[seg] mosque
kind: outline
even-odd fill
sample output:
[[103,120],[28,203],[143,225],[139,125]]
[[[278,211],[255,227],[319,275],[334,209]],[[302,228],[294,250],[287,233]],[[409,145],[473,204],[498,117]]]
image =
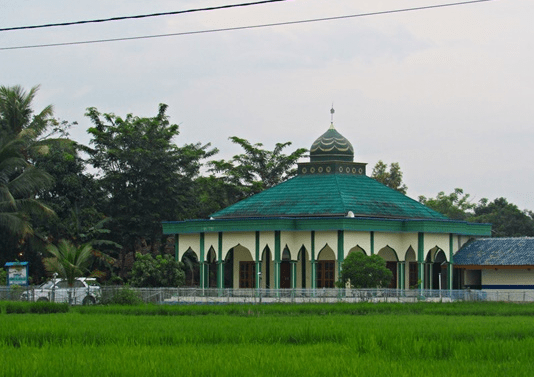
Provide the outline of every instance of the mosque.
[[200,288],[264,288],[279,289],[302,288],[332,288],[339,277],[343,260],[351,253],[376,254],[383,258],[394,275],[388,287],[400,289],[436,288],[453,289],[453,255],[470,239],[491,236],[491,225],[452,220],[401,193],[382,184],[366,175],[366,163],[354,161],[354,149],[351,143],[336,130],[332,121],[328,130],[313,143],[310,149],[310,162],[298,163],[298,174],[285,182],[239,202],[211,215],[210,219],[163,222],[163,233],[175,237],[175,257],[180,261],[185,253],[194,254],[200,265]]

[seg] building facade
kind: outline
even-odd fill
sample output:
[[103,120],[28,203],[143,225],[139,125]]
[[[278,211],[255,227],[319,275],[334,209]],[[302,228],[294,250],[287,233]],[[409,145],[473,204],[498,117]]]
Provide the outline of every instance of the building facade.
[[209,219],[163,222],[163,233],[175,236],[175,257],[181,261],[185,253],[195,257],[200,265],[199,285],[204,288],[268,288],[279,289],[302,288],[333,288],[340,275],[343,260],[352,252],[380,255],[394,275],[389,287],[402,289],[419,288],[452,288],[453,274],[453,255],[471,238],[491,235],[491,225],[451,220],[401,193],[385,186],[366,175],[366,163],[355,162],[353,145],[335,129],[332,122],[329,129],[314,142],[310,150],[310,162],[299,163],[297,176],[213,214]]

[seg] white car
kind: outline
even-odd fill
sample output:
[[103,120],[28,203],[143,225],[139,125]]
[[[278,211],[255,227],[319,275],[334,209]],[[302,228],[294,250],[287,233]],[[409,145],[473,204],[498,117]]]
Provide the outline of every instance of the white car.
[[25,291],[21,296],[21,300],[30,301],[50,301],[60,303],[70,303],[74,305],[80,305],[78,304],[88,305],[97,303],[101,297],[101,289],[95,278],[76,278],[73,287],[69,287],[67,281],[64,279],[53,279],[44,283],[38,287]]

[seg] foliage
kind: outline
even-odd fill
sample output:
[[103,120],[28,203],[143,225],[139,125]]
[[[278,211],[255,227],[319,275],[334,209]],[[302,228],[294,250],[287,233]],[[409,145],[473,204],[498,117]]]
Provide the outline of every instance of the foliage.
[[39,155],[34,158],[35,165],[50,174],[56,183],[53,187],[40,193],[40,199],[52,208],[57,214],[56,218],[40,225],[49,235],[49,240],[53,242],[60,239],[68,239],[76,243],[90,242],[81,236],[106,216],[97,210],[96,205],[103,200],[103,192],[99,188],[93,176],[85,171],[85,162],[80,156],[80,147],[75,143],[68,144],[51,142],[52,147],[46,155]]
[[60,240],[57,246],[50,244],[47,248],[48,252],[53,256],[42,260],[48,272],[53,273],[57,273],[59,277],[66,279],[69,286],[72,287],[76,278],[85,274],[91,261],[92,253],[92,248],[90,244],[86,244],[79,247],[73,245],[70,241],[64,240]]
[[112,218],[108,225],[114,241],[125,246],[119,257],[119,263],[122,268],[125,253],[134,251],[137,243],[144,239],[150,246],[153,253],[162,236],[161,221],[188,218],[197,211],[194,179],[198,176],[202,159],[212,156],[217,150],[209,149],[210,145],[188,144],[182,147],[175,146],[173,139],[178,135],[178,125],[169,123],[166,113],[167,105],[160,104],[158,114],[151,118],[142,118],[129,114],[124,118],[111,114],[101,114],[94,108],[88,108],[86,114],[95,126],[88,129],[92,137],[91,143],[95,148],[87,150],[90,155],[89,161],[100,173],[99,180],[105,199],[100,202],[99,210]]
[[528,211],[521,211],[515,204],[509,203],[506,199],[501,197],[490,202],[486,199],[482,199],[474,209],[474,215],[468,219],[473,222],[488,223],[492,223],[492,235],[495,237],[515,237],[534,236],[534,220]]
[[162,255],[157,255],[154,259],[151,254],[143,255],[137,252],[136,259],[132,268],[130,282],[132,286],[145,287],[178,287],[183,285],[185,281],[185,276],[182,263],[174,260],[172,256],[168,254]]
[[3,268],[1,268],[0,271],[0,286],[4,286],[7,285],[7,271]]
[[515,237],[534,236],[534,218],[531,211],[522,211],[514,204],[510,203],[504,198],[498,198],[490,202],[487,198],[483,198],[477,204],[471,203],[469,199],[470,195],[464,193],[463,189],[457,188],[451,194],[447,195],[443,192],[439,192],[436,198],[427,198],[423,196],[418,197],[420,202],[454,220],[461,220],[480,223],[492,223],[492,236],[497,237]]
[[253,195],[278,184],[297,174],[295,166],[298,159],[302,157],[307,151],[305,148],[300,148],[287,155],[282,153],[284,148],[291,146],[291,142],[277,143],[272,151],[263,149],[263,144],[260,143],[252,144],[247,140],[234,136],[229,139],[236,144],[243,148],[244,153],[234,156],[232,160],[226,160],[210,161],[211,171],[217,173],[222,173],[224,182],[240,192],[239,197],[234,197],[231,201],[236,202],[245,197]]
[[25,314],[27,313],[36,314],[68,313],[69,309],[69,305],[65,303],[41,302],[10,302],[5,305],[6,314]]
[[43,131],[54,121],[52,117],[53,113],[53,108],[51,104],[47,106],[37,114],[34,115],[32,108],[32,103],[39,89],[39,86],[32,87],[29,92],[26,92],[19,86],[10,87],[0,86],[0,136],[9,138],[16,137],[29,140],[34,140],[42,135]]
[[475,208],[475,204],[471,203],[469,199],[470,195],[469,194],[465,194],[461,188],[456,188],[451,194],[447,195],[442,191],[434,198],[427,198],[424,196],[419,196],[419,202],[432,209],[444,215],[453,220],[466,220],[473,214],[472,210]]
[[107,305],[124,305],[135,306],[143,304],[143,302],[141,298],[137,292],[127,286],[125,286],[118,289],[112,291],[112,294],[102,298],[102,304]]
[[318,316],[331,315],[394,315],[457,316],[534,316],[534,303],[525,303],[521,305],[516,305],[505,302],[475,301],[457,301],[449,303],[423,302],[400,303],[390,302],[361,302],[356,305],[349,302],[332,304],[328,303],[311,303],[301,304],[271,303],[267,305],[248,304],[244,303],[219,305],[160,305],[144,304],[137,307],[88,306],[72,308],[78,312],[91,315],[105,315],[114,314],[140,316],[201,316],[212,315],[246,317],[254,317],[270,315],[292,317],[290,316],[312,315]]
[[21,153],[21,143],[19,139],[5,137],[0,142],[0,228],[12,234],[18,234],[21,238],[33,234],[33,228],[30,221],[30,215],[52,215],[53,211],[34,197],[36,193],[52,185],[53,181],[51,176],[45,172],[36,168],[27,162],[23,157]]
[[373,169],[371,177],[381,183],[391,188],[404,194],[407,192],[407,187],[402,181],[403,174],[400,168],[399,163],[395,162],[390,164],[389,171],[387,169],[387,165],[381,160],[379,160]]
[[344,286],[346,282],[350,279],[351,286],[357,288],[369,288],[384,287],[388,285],[393,276],[392,272],[386,267],[386,263],[384,259],[377,255],[368,256],[360,252],[351,252],[342,263],[342,267],[340,283]]

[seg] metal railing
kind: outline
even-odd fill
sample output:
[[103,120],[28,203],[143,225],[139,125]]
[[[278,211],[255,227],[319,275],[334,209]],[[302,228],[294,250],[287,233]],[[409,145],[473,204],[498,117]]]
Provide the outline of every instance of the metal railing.
[[[113,302],[113,298],[127,290],[146,303],[171,304],[206,304],[247,303],[326,303],[345,302],[349,303],[370,302],[400,302],[405,303],[416,302],[491,301],[524,302],[534,302],[534,290],[440,290],[416,289],[410,290],[390,289],[249,289],[187,288],[138,288],[119,286],[102,286],[99,301],[104,303]],[[37,287],[14,287],[0,286],[0,300],[35,301],[42,296],[37,294]],[[81,299],[73,303],[82,304]]]

